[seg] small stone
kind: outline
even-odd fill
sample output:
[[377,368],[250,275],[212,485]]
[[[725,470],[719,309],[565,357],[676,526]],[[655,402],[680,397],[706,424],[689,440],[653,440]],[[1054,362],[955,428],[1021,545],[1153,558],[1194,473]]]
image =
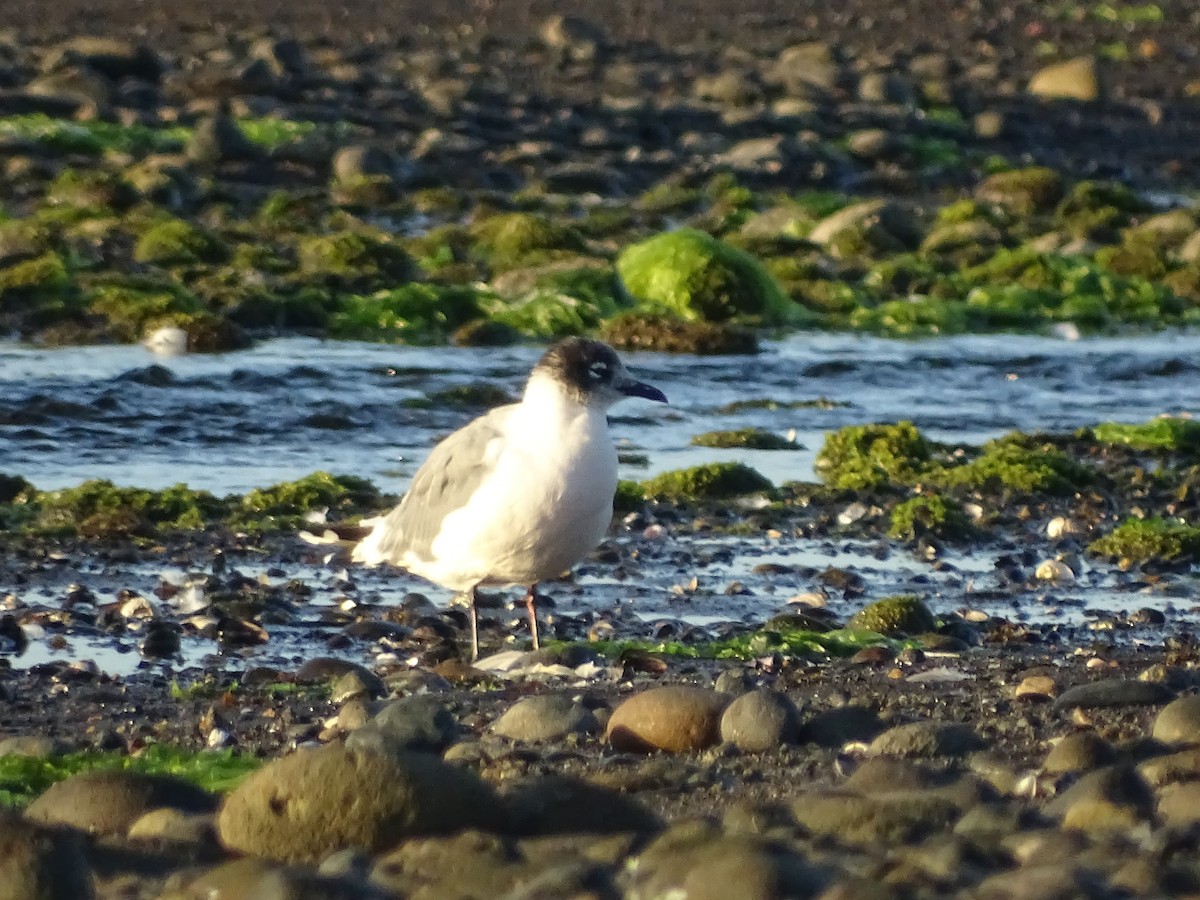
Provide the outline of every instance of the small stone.
[[678,753],[703,749],[718,742],[720,717],[731,698],[706,688],[684,685],[653,688],[628,698],[614,709],[607,726],[606,737],[616,749],[626,752],[652,752],[656,750]]
[[191,783],[177,778],[126,771],[92,771],[74,775],[54,784],[33,801],[26,810],[26,816],[36,822],[73,827],[92,834],[105,835],[124,835],[133,822],[150,810],[162,807],[171,807],[184,812],[207,813],[215,810],[216,802],[214,797]]
[[1154,739],[1170,745],[1200,744],[1200,695],[1188,695],[1174,700],[1166,705],[1159,713],[1153,724],[1152,735]]
[[760,752],[774,750],[785,744],[796,743],[799,729],[799,714],[794,704],[786,695],[766,689],[760,689],[742,695],[733,700],[725,710],[720,719],[720,731],[721,739],[745,752]]
[[538,742],[559,740],[570,734],[593,733],[598,727],[596,719],[590,710],[577,703],[567,694],[544,694],[523,698],[502,714],[491,726],[492,733],[515,741]]
[[1028,93],[1047,99],[1069,99],[1083,101],[1094,101],[1100,98],[1102,93],[1096,60],[1091,57],[1080,57],[1060,63],[1048,66],[1035,73],[1028,85]]
[[1062,794],[1044,807],[1046,815],[1063,820],[1063,827],[1095,832],[1125,829],[1152,816],[1155,801],[1154,796],[1146,782],[1136,770],[1126,765],[1114,765],[1087,772]]
[[1034,702],[1044,702],[1053,699],[1057,693],[1057,686],[1054,679],[1050,676],[1034,675],[1023,679],[1014,691],[1017,699]]
[[1166,826],[1181,828],[1193,825],[1200,821],[1200,781],[1187,781],[1167,785],[1158,793],[1157,814]]
[[935,758],[945,756],[960,756],[983,748],[983,742],[974,731],[965,725],[932,721],[923,721],[896,726],[884,732],[872,741],[867,750],[869,756],[895,756],[911,758]]
[[364,726],[352,732],[345,741],[348,747],[371,748],[389,751],[409,751],[441,753],[459,736],[459,726],[454,717],[437,698],[424,694],[396,700],[388,704]]
[[1121,678],[1111,678],[1074,686],[1063,692],[1053,703],[1052,709],[1059,710],[1081,709],[1151,705],[1168,702],[1174,694],[1162,684]]
[[1138,770],[1151,786],[1158,787],[1174,782],[1196,780],[1200,779],[1200,747],[1194,747],[1179,752],[1149,759],[1139,764]]
[[1069,734],[1053,746],[1042,765],[1043,770],[1052,774],[1061,774],[1085,772],[1116,762],[1116,753],[1110,744],[1094,732],[1085,731]]
[[199,846],[214,849],[218,848],[214,818],[211,814],[188,813],[168,806],[147,812],[132,823],[127,835],[131,840],[160,842],[174,844]]

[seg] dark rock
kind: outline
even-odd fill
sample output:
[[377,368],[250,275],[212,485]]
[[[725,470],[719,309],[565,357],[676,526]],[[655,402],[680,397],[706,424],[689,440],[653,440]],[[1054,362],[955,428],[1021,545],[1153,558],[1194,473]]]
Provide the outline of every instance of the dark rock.
[[894,756],[913,758],[935,758],[943,756],[961,756],[982,748],[984,743],[975,732],[967,726],[956,723],[927,721],[906,724],[894,727],[882,733],[871,742],[867,751],[869,755]]
[[1174,695],[1167,687],[1159,683],[1119,678],[1112,678],[1074,686],[1064,691],[1052,703],[1052,709],[1061,710],[1150,705],[1165,703]]
[[1200,744],[1200,695],[1188,695],[1171,701],[1160,711],[1153,724],[1152,735],[1155,739],[1166,744]]
[[390,752],[405,751],[441,753],[455,741],[459,734],[459,726],[454,717],[437,698],[430,696],[414,696],[396,700],[388,704],[365,726],[353,732],[346,740],[347,747],[384,749]]
[[0,810],[0,900],[89,900],[93,895],[92,876],[79,837],[67,831],[42,827],[23,818],[14,812]]
[[537,742],[558,740],[570,734],[593,733],[598,727],[595,717],[590,710],[577,703],[567,694],[544,694],[525,697],[517,702],[492,723],[491,730],[494,734],[516,741]]
[[785,744],[795,743],[799,730],[799,714],[794,704],[786,695],[765,689],[760,689],[741,695],[732,701],[721,716],[720,725],[721,739],[743,751],[754,752],[774,750]]
[[590,833],[647,832],[661,827],[661,820],[638,801],[615,790],[565,776],[547,776],[518,783],[506,796],[514,831],[526,835]]

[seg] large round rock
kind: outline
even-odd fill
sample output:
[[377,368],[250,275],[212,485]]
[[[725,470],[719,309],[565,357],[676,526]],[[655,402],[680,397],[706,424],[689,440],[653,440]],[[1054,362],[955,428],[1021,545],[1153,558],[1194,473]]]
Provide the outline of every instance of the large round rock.
[[89,900],[93,895],[91,874],[78,835],[67,831],[45,828],[28,821],[13,812],[0,811],[0,900]]
[[366,748],[330,746],[301,751],[275,761],[254,773],[228,796],[218,815],[218,835],[227,847],[273,860],[314,862],[337,850],[349,847],[373,852],[414,836],[444,833],[467,828],[493,829],[501,823],[501,801],[478,777],[429,755],[416,753],[392,754]]
[[733,700],[723,714],[720,721],[720,733],[723,740],[746,752],[759,752],[777,749],[782,745],[796,742],[799,729],[799,715],[794,704],[786,695],[766,689],[759,689],[745,694]]
[[617,750],[633,752],[652,752],[658,750],[670,752],[686,752],[706,748],[718,742],[720,717],[731,698],[727,695],[696,686],[677,685],[654,688],[628,698],[613,711],[607,727],[606,737]]
[[558,740],[574,733],[590,733],[597,730],[597,722],[592,712],[565,694],[546,694],[527,697],[520,700],[499,717],[492,725],[491,729],[494,734],[516,741],[531,742],[541,742]]
[[1154,721],[1152,734],[1155,739],[1167,744],[1200,744],[1200,695],[1189,695],[1172,701],[1163,708]]

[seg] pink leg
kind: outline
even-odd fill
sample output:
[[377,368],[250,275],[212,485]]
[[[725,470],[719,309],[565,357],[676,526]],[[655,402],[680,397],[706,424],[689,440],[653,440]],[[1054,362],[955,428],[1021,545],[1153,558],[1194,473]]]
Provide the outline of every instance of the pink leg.
[[536,650],[540,649],[539,631],[536,607],[537,593],[537,585],[535,584],[530,586],[524,599],[527,610],[529,620],[532,639],[532,648]]

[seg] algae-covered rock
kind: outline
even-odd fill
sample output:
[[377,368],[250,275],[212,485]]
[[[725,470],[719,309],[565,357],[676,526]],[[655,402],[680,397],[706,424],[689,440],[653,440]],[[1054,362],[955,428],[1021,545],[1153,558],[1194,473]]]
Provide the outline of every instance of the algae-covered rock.
[[774,485],[754,469],[741,463],[712,463],[663,473],[642,483],[641,488],[645,497],[678,501],[711,500],[730,498],[774,491]]
[[1101,443],[1125,445],[1138,450],[1159,451],[1192,455],[1200,452],[1200,421],[1175,417],[1159,417],[1140,424],[1131,424],[1110,422],[1097,425],[1092,429],[1092,436]]
[[167,219],[154,225],[142,234],[134,249],[134,258],[137,262],[161,266],[184,265],[202,262],[215,262],[223,258],[227,252],[227,248],[221,239],[206,229],[181,219]]
[[486,307],[492,321],[511,327],[525,335],[542,338],[578,335],[592,330],[627,306],[629,302],[620,292],[614,271],[607,265],[570,260],[570,265],[553,263],[526,269],[515,270],[494,280],[493,285],[504,298],[487,302]]
[[305,512],[325,508],[338,517],[352,515],[380,505],[380,494],[368,480],[352,476],[316,472],[298,481],[280,483],[269,488],[255,489],[244,495],[228,521],[230,526],[250,531],[287,530],[298,527],[301,523]]
[[817,455],[815,467],[819,477],[833,488],[841,490],[860,490],[874,488],[890,482],[904,483],[914,478],[930,461],[931,447],[912,422],[902,421],[894,424],[878,424],[851,426],[827,434],[824,445]]
[[94,539],[113,539],[136,535],[149,535],[158,530],[199,530],[220,514],[223,508],[220,501],[207,492],[193,490],[182,484],[159,491],[120,487],[107,480],[90,480],[76,487],[38,494],[34,502],[39,512],[33,524],[37,530],[58,533],[71,533]]
[[118,341],[131,342],[139,340],[152,325],[163,325],[178,315],[185,315],[197,312],[199,305],[195,298],[170,284],[132,281],[99,285],[87,293],[86,299],[88,312],[103,319],[110,334]]
[[1018,433],[986,443],[979,457],[963,465],[946,468],[932,475],[930,479],[945,486],[968,487],[985,491],[1008,490],[1031,494],[1067,495],[1083,488],[1095,479],[1092,470],[1055,449],[1042,445],[1034,438]]
[[938,494],[925,494],[907,500],[897,505],[892,511],[888,535],[894,538],[910,540],[926,534],[945,540],[960,541],[968,539],[973,532],[971,524],[961,505],[956,501]]
[[989,176],[976,187],[975,194],[977,199],[1001,204],[1022,217],[1052,210],[1063,196],[1065,189],[1062,176],[1052,169],[1045,167],[1029,167],[1001,172]]
[[750,355],[758,353],[758,340],[754,330],[727,322],[687,321],[677,316],[627,312],[616,316],[601,324],[601,337],[617,349],[650,351],[699,355]]
[[476,775],[447,764],[432,755],[416,753],[391,753],[329,745],[276,759],[245,779],[226,799],[217,818],[221,841],[232,849],[280,861],[315,862],[342,848],[377,851],[417,836],[448,833],[467,828],[495,828],[503,821],[501,802]]
[[1106,535],[1090,543],[1087,550],[1096,555],[1118,559],[1124,563],[1142,563],[1155,561],[1174,562],[1200,561],[1200,527],[1157,517],[1145,519],[1128,519]]
[[626,292],[638,301],[644,311],[673,314],[687,321],[725,321],[736,318],[750,318],[766,324],[797,323],[801,313],[756,259],[719,241],[707,234],[693,229],[681,229],[657,235],[627,248],[618,258],[617,270]]
[[759,428],[744,428],[735,430],[709,432],[694,436],[691,440],[692,445],[717,448],[737,448],[763,450],[793,450],[802,449],[795,442],[770,431]]
[[0,298],[5,300],[42,293],[52,293],[66,289],[70,283],[70,276],[65,262],[60,254],[52,250],[36,257],[19,261],[0,269]]
[[493,274],[585,253],[586,245],[580,234],[572,228],[555,223],[543,216],[527,213],[514,212],[491,216],[474,223],[468,231],[473,241],[473,252],[483,258]]
[[441,343],[447,341],[454,331],[481,316],[481,291],[471,287],[414,283],[370,294],[351,294],[338,299],[338,308],[328,317],[329,336],[339,338],[417,344]]
[[921,598],[912,594],[901,594],[884,598],[871,604],[851,617],[847,623],[847,628],[866,630],[889,636],[918,634],[936,629],[936,620]]
[[330,234],[307,237],[298,245],[298,260],[301,275],[326,279],[347,290],[372,290],[392,287],[399,283],[421,280],[420,270],[408,254],[396,244],[365,233],[344,231]]
[[866,200],[844,207],[830,214],[816,224],[808,235],[808,239],[829,251],[833,256],[843,259],[881,251],[891,253],[912,249],[920,242],[921,226],[912,210],[907,206],[887,200]]

